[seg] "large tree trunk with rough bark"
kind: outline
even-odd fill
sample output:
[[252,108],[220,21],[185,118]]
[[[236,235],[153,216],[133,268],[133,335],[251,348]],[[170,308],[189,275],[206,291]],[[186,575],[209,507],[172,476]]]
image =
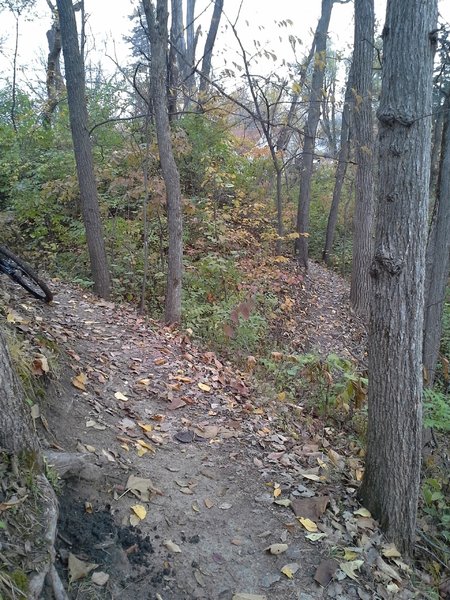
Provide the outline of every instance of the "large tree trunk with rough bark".
[[151,93],[153,101],[160,161],[166,188],[166,198],[168,222],[168,270],[165,309],[165,320],[169,323],[181,322],[182,263],[183,256],[182,237],[182,218],[181,195],[179,173],[174,159],[167,108],[166,79],[166,68],[168,33],[167,26],[168,17],[167,0],[157,0],[157,10],[149,0],[142,0],[145,13],[150,37],[151,49]]
[[342,118],[340,142],[340,146],[336,171],[332,202],[327,224],[326,237],[324,249],[322,257],[325,263],[329,266],[331,257],[332,250],[338,217],[338,211],[344,182],[350,153],[351,119],[351,105],[353,101],[353,92],[352,88],[353,82],[353,67],[351,67],[348,77],[346,88]]
[[374,256],[371,269],[372,280],[372,295],[369,334],[369,362],[368,423],[366,465],[360,495],[364,504],[379,522],[389,538],[395,542],[400,551],[410,553],[414,544],[420,480],[422,437],[422,335],[429,179],[430,175],[432,72],[438,0],[388,0],[386,21],[383,32],[384,54],[380,106],[377,114],[379,122],[379,171],[377,219]]
[[15,373],[12,368],[9,354],[2,331],[0,334],[0,448],[4,449],[13,454],[19,454],[23,452],[38,452],[38,442],[36,434],[33,427],[31,414],[29,408],[26,404],[22,387]]
[[308,239],[311,184],[316,135],[320,117],[320,111],[326,60],[327,34],[334,0],[322,0],[322,10],[315,36],[315,63],[312,78],[307,123],[305,128],[300,179],[300,187],[297,220],[297,231],[300,237],[296,241],[295,245],[299,264],[306,268],[308,264]]
[[439,351],[442,328],[442,317],[449,272],[450,232],[450,93],[445,99],[443,106],[444,120],[436,197],[430,229],[427,248],[424,325],[423,358],[427,385],[431,386],[434,380]]
[[57,0],[61,31],[71,129],[79,184],[81,209],[85,228],[95,292],[103,298],[109,298],[111,285],[98,200],[91,143],[88,126],[88,116],[85,95],[85,76],[83,60],[79,49],[76,21],[72,0]]
[[353,58],[353,73],[355,98],[353,116],[355,155],[357,165],[355,183],[355,205],[353,223],[353,247],[350,296],[351,305],[360,316],[367,319],[369,314],[371,284],[370,277],[370,266],[373,251],[374,205],[374,142],[372,108],[372,93],[374,38],[374,0],[355,0],[355,38]]

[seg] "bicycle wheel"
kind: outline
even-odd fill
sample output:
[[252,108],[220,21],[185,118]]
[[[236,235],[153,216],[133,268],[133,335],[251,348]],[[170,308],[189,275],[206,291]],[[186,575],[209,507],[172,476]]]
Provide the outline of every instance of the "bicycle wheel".
[[14,281],[20,285],[32,295],[36,298],[49,303],[53,299],[53,295],[48,287],[36,274],[29,265],[20,259],[13,253],[3,246],[0,246],[0,258],[8,268],[4,272]]

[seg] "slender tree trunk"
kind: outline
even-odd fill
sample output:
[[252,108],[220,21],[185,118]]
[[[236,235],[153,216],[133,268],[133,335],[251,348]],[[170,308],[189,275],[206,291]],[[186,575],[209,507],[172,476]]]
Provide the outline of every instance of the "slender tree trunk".
[[165,320],[169,323],[181,322],[182,264],[183,255],[182,240],[182,215],[180,183],[178,170],[174,159],[170,133],[170,126],[167,109],[166,74],[167,45],[168,39],[167,23],[168,17],[167,0],[157,0],[156,13],[154,7],[150,0],[142,0],[150,35],[151,51],[151,92],[153,100],[158,144],[161,166],[166,188],[166,201],[167,205],[169,245],[168,256],[168,271],[165,307]]
[[427,385],[431,386],[434,380],[439,351],[442,328],[442,316],[449,273],[450,232],[450,95],[446,95],[443,107],[445,117],[442,138],[442,145],[435,205],[430,229],[427,248],[424,325],[423,358]]
[[88,116],[85,95],[85,76],[83,62],[79,47],[74,9],[71,0],[56,0],[59,14],[63,49],[71,130],[79,184],[81,209],[85,227],[95,292],[103,298],[109,298],[111,285],[98,200],[91,143],[88,126]]
[[353,86],[353,69],[351,66],[348,78],[346,88],[342,118],[340,145],[338,157],[338,164],[336,169],[335,184],[333,192],[333,197],[327,224],[325,245],[322,257],[325,263],[329,266],[338,217],[338,213],[342,190],[345,178],[350,152],[350,146],[351,126],[350,122],[351,116],[351,105],[353,97],[352,84]]
[[200,74],[201,75],[199,87],[200,97],[200,102],[205,99],[201,97],[206,94],[208,88],[208,82],[210,77],[211,69],[212,53],[218,30],[219,25],[223,10],[224,0],[215,0],[213,13],[206,41]]
[[38,451],[38,441],[34,430],[30,411],[26,404],[23,391],[19,381],[11,366],[10,356],[2,333],[0,331],[0,448],[5,449],[14,454],[19,454],[24,451]]
[[316,133],[320,117],[320,110],[326,60],[327,34],[334,0],[322,0],[322,10],[315,38],[315,62],[312,79],[307,124],[305,129],[300,180],[300,188],[297,219],[297,231],[300,236],[296,241],[297,257],[300,265],[307,268],[308,264],[308,241],[309,219],[311,184]]
[[186,111],[194,96],[195,84],[195,55],[197,42],[200,31],[200,27],[197,28],[197,32],[195,32],[195,8],[196,0],[187,0],[186,13],[186,52],[183,71],[184,75],[185,98],[184,107]]
[[182,0],[171,0],[171,18],[170,41],[168,64],[168,104],[169,120],[173,119],[177,111],[177,104],[181,65],[182,61],[185,60],[186,51],[184,42],[183,27],[183,13]]
[[374,142],[372,108],[373,51],[374,43],[374,0],[355,0],[355,39],[353,59],[354,94],[355,98],[353,115],[355,156],[357,162],[355,188],[355,205],[353,223],[353,247],[350,297],[351,305],[360,316],[368,319],[371,293],[370,268],[373,253],[374,203]]
[[442,145],[442,138],[445,114],[443,105],[445,102],[445,97],[443,102],[439,107],[434,121],[433,130],[433,138],[431,160],[431,169],[430,188],[431,196],[434,197],[436,191],[440,162],[440,156]]
[[380,106],[377,114],[379,122],[379,166],[378,213],[374,257],[371,270],[373,280],[369,340],[369,362],[368,423],[366,465],[360,494],[363,502],[401,552],[411,553],[414,542],[420,481],[422,425],[422,337],[424,298],[425,259],[431,142],[432,74],[436,24],[437,20],[437,0],[388,0],[386,21],[383,32],[384,54]]
[[51,28],[46,32],[49,49],[47,64],[46,86],[47,90],[47,101],[43,111],[43,123],[45,127],[50,127],[53,114],[58,104],[60,95],[64,88],[64,84],[60,66],[60,59],[62,47],[61,42],[61,34],[58,14],[54,5],[48,0],[47,3],[52,12],[52,23]]

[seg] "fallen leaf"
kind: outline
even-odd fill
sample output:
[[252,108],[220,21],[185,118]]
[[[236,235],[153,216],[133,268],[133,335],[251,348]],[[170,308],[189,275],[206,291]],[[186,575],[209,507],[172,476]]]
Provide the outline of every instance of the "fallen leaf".
[[163,495],[162,491],[154,486],[151,480],[149,479],[138,477],[134,475],[130,475],[127,481],[126,486],[127,491],[129,491],[139,498],[142,501],[146,502],[150,500],[150,496],[153,494]]
[[265,547],[265,551],[271,553],[269,554],[278,555],[284,552],[288,549],[288,545],[286,544],[279,543],[275,543],[266,548]]
[[49,367],[47,358],[43,354],[38,354],[34,359],[32,365],[32,374],[37,376],[41,376],[49,372]]
[[92,570],[96,569],[100,565],[83,561],[82,561],[73,554],[69,553],[68,563],[69,575],[69,582],[72,583],[87,576]]
[[219,505],[219,509],[224,510],[230,510],[228,509],[232,508],[232,504],[226,502]]
[[290,563],[281,568],[281,572],[285,575],[290,579],[293,579],[294,575],[297,571],[299,568],[299,564],[295,563]]
[[211,389],[212,388],[208,385],[200,382],[199,381],[198,386],[202,391],[209,392]]
[[364,564],[364,560],[355,560],[348,562],[344,563],[340,563],[339,567],[348,577],[356,581],[357,579],[356,571],[360,569],[360,567]]
[[116,393],[115,391],[114,397],[118,400],[124,401],[128,401],[128,397],[123,394],[119,391],[117,391]]
[[142,505],[137,504],[139,505],[135,505],[131,506],[131,509],[140,520],[144,520],[147,514],[147,512],[146,508]]
[[329,502],[329,496],[316,496],[309,498],[297,498],[292,500],[291,507],[295,515],[295,516],[316,520],[322,516],[326,509]]
[[205,587],[206,583],[203,575],[197,568],[194,572],[194,576],[197,582],[201,587]]
[[384,556],[388,558],[400,558],[401,554],[397,549],[394,543],[390,543],[383,546],[381,553]]
[[87,377],[84,373],[81,373],[73,377],[71,381],[74,386],[75,387],[83,391],[87,390],[86,389]]
[[363,507],[354,512],[355,515],[359,515],[360,516],[369,518],[371,517],[371,513],[365,508]]
[[175,553],[182,553],[182,551],[180,547],[177,544],[170,540],[165,540],[163,543],[163,544],[170,552]]
[[311,533],[306,535],[305,534],[305,538],[309,540],[314,542],[324,538],[324,537],[328,537],[326,533]]
[[328,586],[328,585],[333,578],[336,571],[338,567],[338,563],[332,559],[326,559],[321,562],[316,570],[314,577],[315,581],[324,587]]
[[298,520],[308,532],[312,532],[313,533],[317,532],[317,524],[313,521],[312,520],[307,518],[297,517]]
[[287,507],[291,506],[292,501],[290,499],[284,498],[282,499],[278,499],[274,500],[274,504],[282,506]]
[[159,357],[154,359],[154,364],[159,366],[167,363],[167,359],[162,357]]
[[321,481],[321,477],[313,473],[302,472],[299,474],[303,477],[312,481],[317,481],[315,482]]
[[214,502],[211,499],[207,498],[204,501],[205,506],[209,509],[213,507],[214,506]]
[[110,577],[110,575],[104,572],[100,571],[97,571],[92,575],[91,580],[94,584],[101,587],[105,585],[108,581]]

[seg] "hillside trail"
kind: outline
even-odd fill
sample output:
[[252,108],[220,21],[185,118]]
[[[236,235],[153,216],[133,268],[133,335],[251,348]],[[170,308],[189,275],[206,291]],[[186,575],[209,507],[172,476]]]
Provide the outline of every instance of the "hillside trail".
[[[80,599],[167,600],[309,600],[313,598],[363,599],[391,597],[372,577],[369,568],[362,579],[345,576],[330,555],[333,544],[343,541],[350,546],[358,524],[355,496],[357,484],[347,479],[348,507],[342,507],[335,476],[322,477],[324,464],[333,467],[326,452],[331,428],[313,426],[298,407],[294,436],[281,429],[278,409],[260,397],[251,375],[191,341],[187,334],[142,316],[128,306],[105,301],[75,287],[54,281],[55,301],[47,307],[27,298],[18,288],[2,281],[9,303],[8,320],[31,339],[35,349],[49,357],[52,374],[47,397],[40,401],[40,415],[35,421],[48,451],[71,453],[82,458],[77,469],[72,464],[60,485],[60,513],[57,556],[62,581],[68,582],[68,560],[80,559],[78,567],[71,566],[68,597]],[[347,309],[347,283],[314,263],[303,288],[299,290],[298,330],[289,332],[293,347],[359,357],[364,355],[364,330]],[[314,517],[319,525],[314,538],[295,516]],[[293,512],[287,498],[311,504]],[[295,413],[295,405],[283,408]],[[317,540],[327,536],[328,545]]]

